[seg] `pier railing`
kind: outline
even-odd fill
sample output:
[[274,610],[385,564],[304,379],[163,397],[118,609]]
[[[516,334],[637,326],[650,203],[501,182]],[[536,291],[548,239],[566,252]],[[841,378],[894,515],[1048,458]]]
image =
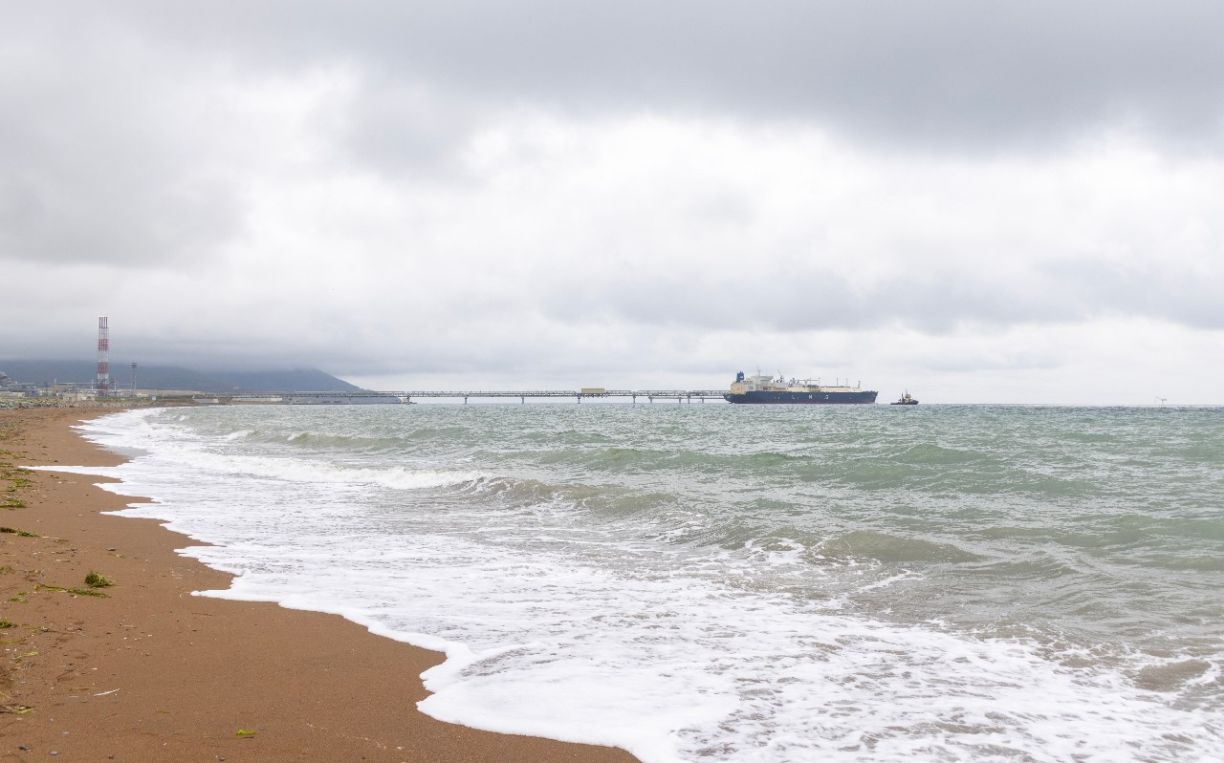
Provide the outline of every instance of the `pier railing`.
[[397,398],[405,404],[423,398],[462,399],[465,404],[472,398],[517,399],[523,404],[528,399],[545,399],[552,398],[573,399],[579,404],[585,399],[618,398],[636,402],[639,398],[652,402],[657,400],[690,403],[694,401],[723,400],[724,391],[717,390],[650,389],[638,390],[589,389],[585,390],[408,390],[386,391],[320,392],[240,394],[229,396],[206,395],[201,397],[228,402],[268,402],[312,404],[334,403],[371,402],[377,398]]
[[573,398],[579,403],[585,398],[628,398],[635,402],[637,398],[643,398],[652,402],[656,399],[685,401],[713,399],[722,400],[724,393],[719,390],[694,390],[656,389],[654,390],[605,390],[595,391],[573,390],[492,391],[404,391],[389,393],[399,396],[407,403],[414,398],[462,398],[466,402],[468,398],[519,398],[521,403],[530,398]]

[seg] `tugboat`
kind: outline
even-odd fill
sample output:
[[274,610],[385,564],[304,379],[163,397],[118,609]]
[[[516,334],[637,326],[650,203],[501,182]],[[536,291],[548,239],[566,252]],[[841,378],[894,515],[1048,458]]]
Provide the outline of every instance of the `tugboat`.
[[746,376],[741,370],[724,398],[729,402],[737,404],[874,404],[878,393],[873,390],[863,390],[860,386],[822,385],[819,381],[791,379],[787,380],[780,376],[776,379],[766,375]]
[[890,405],[911,406],[919,405],[919,401],[915,399],[906,390],[899,400],[890,403]]

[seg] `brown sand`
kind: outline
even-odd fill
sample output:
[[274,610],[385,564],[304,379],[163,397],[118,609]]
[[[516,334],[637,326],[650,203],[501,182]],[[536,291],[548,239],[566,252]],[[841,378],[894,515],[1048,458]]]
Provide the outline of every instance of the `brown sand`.
[[[382,638],[336,616],[288,610],[272,604],[245,603],[190,596],[190,591],[226,588],[230,577],[172,552],[194,542],[151,521],[100,515],[131,502],[93,486],[102,479],[68,474],[14,471],[17,464],[114,465],[122,459],[79,438],[68,426],[99,411],[46,409],[0,412],[0,503],[25,502],[26,508],[0,508],[0,526],[37,533],[39,537],[0,533],[0,619],[14,624],[0,631],[0,760],[231,761],[633,761],[623,750],[483,732],[435,721],[414,707],[426,694],[418,675],[442,660],[441,655]],[[88,572],[97,570],[116,582],[99,598],[44,587],[81,588]],[[239,729],[256,733],[239,738]]]

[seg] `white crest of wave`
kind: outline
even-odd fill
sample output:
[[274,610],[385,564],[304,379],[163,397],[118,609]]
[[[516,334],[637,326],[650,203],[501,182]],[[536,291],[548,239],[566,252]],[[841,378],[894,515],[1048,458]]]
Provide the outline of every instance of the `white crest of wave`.
[[398,466],[388,467],[366,467],[329,464],[299,459],[256,456],[231,456],[185,449],[175,453],[162,451],[161,455],[201,469],[220,474],[244,475],[292,482],[350,486],[375,486],[394,489],[411,490],[443,487],[472,481],[481,477],[478,472],[422,469]]

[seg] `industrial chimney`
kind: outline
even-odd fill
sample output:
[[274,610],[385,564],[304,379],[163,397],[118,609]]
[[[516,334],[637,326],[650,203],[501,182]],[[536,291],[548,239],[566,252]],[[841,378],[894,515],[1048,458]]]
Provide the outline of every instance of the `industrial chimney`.
[[108,318],[104,316],[98,318],[97,365],[96,389],[98,398],[104,398],[108,396],[110,388],[109,367],[109,339]]

